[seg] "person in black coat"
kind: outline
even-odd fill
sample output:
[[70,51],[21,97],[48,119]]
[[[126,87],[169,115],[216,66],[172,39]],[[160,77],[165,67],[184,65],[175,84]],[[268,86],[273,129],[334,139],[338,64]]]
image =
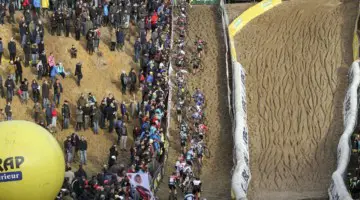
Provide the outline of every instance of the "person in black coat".
[[14,95],[15,84],[13,80],[9,75],[7,79],[5,82],[5,84],[4,84],[7,89],[7,102],[12,102],[12,98]]
[[82,63],[80,62],[76,64],[75,75],[76,77],[77,75],[77,85],[80,86],[80,82],[83,77],[82,71],[81,67],[82,69]]
[[17,84],[22,81],[22,74],[23,72],[21,62],[19,57],[17,57],[15,62],[14,63],[16,67],[15,73],[16,77],[16,84]]
[[68,37],[69,37],[70,30],[71,24],[71,20],[72,22],[71,18],[70,13],[67,13],[65,17],[65,36]]
[[72,145],[74,148],[74,153],[73,160],[75,160],[78,156],[79,146],[80,138],[76,133],[72,133],[71,137],[71,141]]
[[10,15],[9,19],[9,23],[15,23],[15,16],[14,18],[15,12],[15,7],[13,1],[10,1],[9,8],[8,7],[9,11],[9,17]]
[[[25,67],[28,67],[29,65],[29,64],[31,57],[31,43],[29,39],[25,44],[23,48],[23,49],[25,56]],[[27,31],[26,35],[29,35]]]
[[1,74],[0,76],[0,96],[3,98],[5,98],[5,94],[3,84],[3,80]]
[[113,103],[111,103],[111,105],[105,108],[106,113],[108,121],[109,121],[109,133],[112,133],[114,129],[114,125],[115,113],[114,115],[115,111],[115,107]]
[[15,61],[16,53],[16,44],[13,37],[12,37],[9,43],[8,44],[8,48],[10,56],[10,60],[13,61]]

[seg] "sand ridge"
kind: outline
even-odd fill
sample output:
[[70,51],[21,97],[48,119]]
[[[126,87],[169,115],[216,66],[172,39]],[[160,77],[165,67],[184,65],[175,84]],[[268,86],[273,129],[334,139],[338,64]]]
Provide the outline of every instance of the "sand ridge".
[[247,72],[248,120],[250,143],[250,158],[252,177],[249,189],[249,199],[297,199],[326,197],[331,174],[335,168],[337,143],[343,128],[342,117],[342,103],[346,88],[346,69],[351,63],[351,47],[352,35],[357,11],[358,1],[341,2],[337,0],[299,0],[286,2],[251,21],[235,38],[239,60]]

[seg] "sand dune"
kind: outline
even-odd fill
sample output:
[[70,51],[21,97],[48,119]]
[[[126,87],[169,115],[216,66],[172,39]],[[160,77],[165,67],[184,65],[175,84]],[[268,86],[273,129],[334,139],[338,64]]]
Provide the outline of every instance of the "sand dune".
[[347,85],[346,74],[352,58],[351,44],[357,10],[358,1],[349,1],[342,3],[337,0],[295,0],[286,2],[252,21],[235,37],[239,61],[243,64],[247,72],[248,117],[252,179],[249,189],[249,199],[298,199],[326,197],[331,174],[336,164],[336,147],[343,128],[342,123],[342,103]]

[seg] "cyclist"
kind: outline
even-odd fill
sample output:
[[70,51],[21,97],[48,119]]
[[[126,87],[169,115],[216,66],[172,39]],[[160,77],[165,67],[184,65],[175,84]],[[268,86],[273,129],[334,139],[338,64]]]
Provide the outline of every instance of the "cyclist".
[[183,189],[188,185],[191,180],[190,180],[193,176],[193,172],[191,166],[192,165],[186,165],[183,170],[182,176],[183,175],[182,179],[183,181],[181,185],[182,190]]
[[[196,154],[198,161],[200,164],[200,166],[202,166],[203,154],[203,150],[204,150],[202,145],[200,144],[198,143],[196,146]],[[199,142],[201,143],[203,141]]]
[[201,60],[200,58],[196,57],[195,57],[189,62],[192,64],[193,70],[193,74],[196,74],[200,66]]
[[173,172],[169,179],[169,183],[168,183],[170,191],[171,194],[174,190],[174,194],[176,195],[177,193],[176,188],[176,184],[179,178],[180,177],[178,177],[176,172]]
[[200,39],[196,41],[195,42],[196,48],[198,53],[198,57],[200,58],[203,51],[204,46],[206,43],[206,42]]
[[186,154],[186,161],[188,165],[192,166],[192,162],[195,154],[193,148],[190,148],[188,152]]
[[201,186],[202,184],[199,178],[197,177],[192,181],[191,185],[192,184],[193,191],[192,192],[195,196],[197,200],[200,196],[201,188]]
[[184,152],[185,152],[185,149],[187,142],[188,139],[187,132],[186,132],[182,130],[180,131],[181,145],[181,151]]
[[202,105],[205,101],[205,97],[200,90],[201,89],[196,88],[194,93],[193,96],[192,96],[196,104],[201,103]]
[[193,193],[189,193],[184,196],[184,200],[195,200],[195,195],[191,194]]

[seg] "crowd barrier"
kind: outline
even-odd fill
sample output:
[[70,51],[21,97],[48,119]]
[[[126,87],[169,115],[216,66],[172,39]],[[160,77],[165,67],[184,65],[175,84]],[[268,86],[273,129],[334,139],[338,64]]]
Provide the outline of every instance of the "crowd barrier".
[[[172,85],[170,77],[173,72],[171,57],[170,58],[169,62],[168,77],[168,88],[169,86],[168,97],[167,106],[166,131],[164,147],[165,151],[164,154],[164,158],[162,163],[157,169],[152,177],[151,184],[152,191],[155,195],[159,187],[160,183],[164,177],[165,173],[165,168],[168,157],[169,141],[170,136],[169,131],[171,116],[172,95]],[[172,50],[173,44],[173,38],[174,28],[173,17],[174,11],[173,7],[176,3],[176,1],[172,1],[171,20],[172,21],[171,28],[171,42],[170,47]]]
[[[329,199],[332,200],[352,200],[352,198],[345,183],[346,175],[347,170],[351,155],[351,136],[353,133],[357,123],[358,103],[358,89],[360,81],[359,78],[360,74],[359,57],[359,38],[358,31],[359,27],[358,25],[359,21],[360,13],[358,13],[354,30],[354,35],[352,47],[353,49],[353,58],[355,61],[351,66],[348,76],[349,78],[349,87],[347,93],[345,97],[343,108],[344,122],[344,131],[339,141],[337,149],[337,166],[336,170],[332,175],[331,183],[328,191]],[[360,4],[358,10],[360,10]]]
[[332,174],[332,178],[329,190],[328,189],[329,199],[332,200],[352,200],[351,196],[347,189],[344,179],[346,176],[346,172],[348,164],[350,159],[351,149],[350,139],[356,126],[358,109],[358,88],[360,84],[360,70],[359,61],[353,62],[349,71],[349,86],[345,98],[343,107],[344,123],[344,131],[340,139],[337,150],[337,167],[336,171]]
[[232,73],[233,77],[232,88],[233,90],[232,97],[234,116],[233,130],[234,146],[234,167],[232,171],[232,199],[247,199],[248,186],[251,179],[251,174],[249,164],[249,148],[248,144],[249,140],[247,124],[246,95],[246,91],[245,80],[246,74],[244,69],[237,59],[236,51],[234,41],[234,36],[248,23],[253,19],[278,5],[282,3],[282,0],[264,0],[248,9],[235,19],[228,27],[229,41],[232,64]]

